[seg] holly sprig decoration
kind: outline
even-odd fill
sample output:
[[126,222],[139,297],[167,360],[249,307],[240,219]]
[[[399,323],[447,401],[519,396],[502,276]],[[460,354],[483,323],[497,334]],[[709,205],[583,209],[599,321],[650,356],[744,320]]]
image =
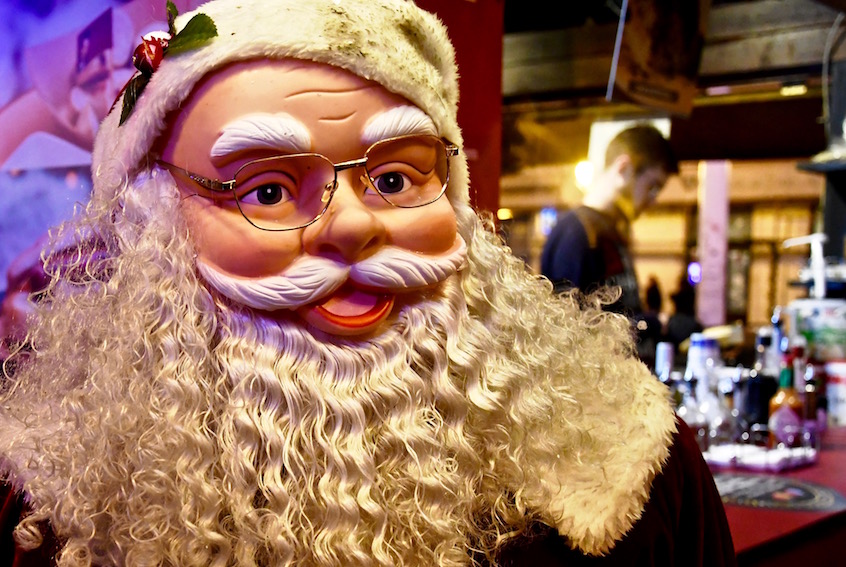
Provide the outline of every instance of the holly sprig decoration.
[[193,50],[202,46],[218,35],[216,25],[208,15],[201,13],[197,14],[190,19],[181,31],[177,33],[175,27],[175,20],[178,15],[178,10],[172,1],[168,0],[166,5],[168,25],[168,32],[154,32],[143,37],[142,42],[133,52],[133,64],[138,71],[122,90],[124,94],[119,125],[123,124],[130,116],[137,101],[165,56]]

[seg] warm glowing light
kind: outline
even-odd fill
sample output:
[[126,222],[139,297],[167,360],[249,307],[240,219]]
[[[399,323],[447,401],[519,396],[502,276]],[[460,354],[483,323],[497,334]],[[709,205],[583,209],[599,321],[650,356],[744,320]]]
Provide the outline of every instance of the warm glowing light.
[[497,212],[497,218],[501,221],[510,220],[514,218],[514,215],[512,210],[508,208],[500,208]]
[[796,84],[792,85],[785,85],[780,88],[780,94],[783,96],[800,96],[806,94],[808,90],[807,86],[803,84]]
[[575,167],[575,177],[577,186],[581,189],[585,189],[591,186],[594,172],[593,164],[588,161],[579,161]]

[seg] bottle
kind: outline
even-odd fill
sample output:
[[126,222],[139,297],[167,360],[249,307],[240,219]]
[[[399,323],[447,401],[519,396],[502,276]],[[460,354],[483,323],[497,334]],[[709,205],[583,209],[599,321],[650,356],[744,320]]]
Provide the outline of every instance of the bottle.
[[788,345],[787,337],[783,331],[782,306],[775,306],[771,318],[771,339],[767,357],[767,365],[772,369],[775,376],[779,376],[779,370],[782,359],[782,353],[786,352]]
[[719,347],[716,339],[703,336],[699,339],[700,349],[698,363],[689,367],[697,398],[703,400],[710,394],[717,392],[718,382],[718,368],[723,365],[719,352]]
[[777,378],[768,362],[772,338],[771,330],[765,326],[758,333],[756,338],[755,355],[753,366],[742,385],[743,389],[740,396],[742,400],[739,407],[741,419],[745,429],[752,430],[754,426],[766,425],[769,417],[769,402],[779,386]]
[[795,386],[801,395],[804,390],[807,366],[809,362],[808,357],[807,341],[801,334],[790,338],[790,348],[793,364]]
[[676,386],[681,395],[680,405],[677,410],[678,415],[685,421],[692,431],[701,450],[706,451],[709,445],[708,425],[706,417],[700,410],[700,401],[696,395],[700,387],[698,382],[704,367],[704,336],[700,333],[694,333],[690,335],[685,368],[681,382]]
[[779,387],[769,404],[769,415],[768,426],[770,447],[775,447],[781,444],[791,447],[800,445],[803,422],[802,416],[804,408],[802,400],[794,385],[793,367],[792,362],[783,365],[780,372]]
[[689,345],[687,353],[687,357],[683,379],[694,391],[696,388],[696,379],[701,375],[705,365],[706,356],[705,337],[702,333],[692,333],[689,338]]
[[709,447],[709,427],[707,417],[700,411],[700,404],[696,397],[694,389],[691,382],[685,379],[679,385],[679,389],[681,396],[681,401],[677,411],[678,416],[685,421],[693,433],[699,447],[702,452],[707,451]]
[[[815,367],[812,361],[806,361],[803,370],[803,376],[794,378],[797,382],[801,382],[800,396],[803,403],[802,417],[803,427],[806,433],[809,437],[810,446],[817,446],[820,434],[824,427],[820,427],[819,400],[819,382],[820,376]],[[824,413],[821,420],[825,421]]]
[[827,424],[825,386],[826,378],[824,365],[818,361],[814,360],[809,360],[805,367],[804,380],[804,416],[806,426],[814,432],[818,434],[822,432],[826,429]]
[[804,377],[802,377],[803,383],[803,419],[807,422],[816,422],[817,418],[817,412],[818,402],[817,398],[818,390],[818,375],[814,363],[809,363],[805,365]]
[[708,424],[709,445],[717,445],[730,444],[736,440],[737,419],[732,407],[731,387],[727,387],[722,379],[721,372],[723,365],[718,342],[715,338],[706,337],[704,343],[705,354],[701,377],[697,382],[698,389],[697,398],[700,404],[700,411],[705,417]]
[[659,342],[656,346],[656,352],[654,373],[659,380],[665,384],[669,383],[674,363],[674,344],[667,342]]

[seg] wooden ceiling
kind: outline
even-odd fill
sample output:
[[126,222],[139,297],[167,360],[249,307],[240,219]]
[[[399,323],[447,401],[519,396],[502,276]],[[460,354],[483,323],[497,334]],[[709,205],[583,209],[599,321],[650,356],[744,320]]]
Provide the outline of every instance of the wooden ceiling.
[[[826,136],[823,121],[822,88],[825,53],[835,62],[846,56],[841,30],[833,28],[840,10],[846,10],[846,0],[713,0],[697,82],[701,91],[690,116],[673,116],[672,139],[681,159],[754,159],[774,157],[809,157],[825,148]],[[561,121],[582,121],[618,115],[656,115],[656,111],[603,100],[611,66],[619,0],[581,0],[569,3],[564,18],[550,17],[549,3],[542,0],[506,0],[503,57],[503,91],[505,136],[512,123],[529,120],[538,125],[561,129]],[[802,83],[808,87],[808,94],[787,98],[779,94],[782,85]]]

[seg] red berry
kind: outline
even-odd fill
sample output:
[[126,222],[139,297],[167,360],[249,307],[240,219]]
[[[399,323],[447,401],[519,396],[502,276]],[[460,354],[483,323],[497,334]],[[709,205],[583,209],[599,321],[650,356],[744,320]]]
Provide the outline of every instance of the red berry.
[[144,37],[140,45],[137,46],[133,54],[133,64],[140,72],[146,75],[152,74],[158,67],[163,57],[165,48],[167,47],[168,41],[162,38],[148,38]]

